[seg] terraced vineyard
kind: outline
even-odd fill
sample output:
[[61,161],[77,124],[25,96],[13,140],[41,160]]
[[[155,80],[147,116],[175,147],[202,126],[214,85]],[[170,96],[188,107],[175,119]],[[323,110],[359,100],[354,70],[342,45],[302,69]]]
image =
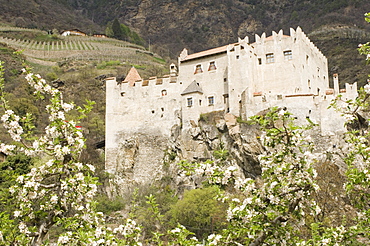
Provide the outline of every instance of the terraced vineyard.
[[[110,60],[117,60],[128,63],[135,64],[148,64],[156,62],[154,59],[140,59],[141,56],[151,56],[156,57],[156,55],[150,52],[146,51],[144,47],[133,44],[127,42],[109,38],[103,38],[84,36],[67,36],[67,37],[54,35],[55,41],[36,41],[35,39],[19,38],[21,39],[14,38],[8,33],[31,32],[41,32],[38,30],[12,27],[4,26],[0,26],[0,42],[18,50],[23,50],[23,54],[28,57],[28,59],[34,62],[46,65],[52,65],[57,62],[67,60],[95,60],[99,62]],[[47,32],[42,32],[46,36],[47,36]]]

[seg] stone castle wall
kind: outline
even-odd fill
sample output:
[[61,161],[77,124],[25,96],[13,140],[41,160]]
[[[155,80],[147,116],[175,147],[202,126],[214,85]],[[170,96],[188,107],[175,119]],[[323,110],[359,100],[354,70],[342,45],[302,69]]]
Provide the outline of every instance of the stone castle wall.
[[287,109],[297,117],[298,123],[306,123],[308,118],[315,123],[320,124],[321,133],[328,136],[343,131],[343,121],[338,113],[328,107],[332,99],[340,94],[346,99],[357,97],[357,85],[346,85],[346,90],[339,91],[337,76],[334,82],[334,89],[329,88],[327,61],[325,57],[306,36],[301,29],[290,29],[290,36],[285,35],[280,31],[267,38],[265,34],[256,37],[256,42],[250,43],[248,38],[240,39],[237,43],[189,55],[185,49],[179,56],[178,72],[171,64],[171,74],[162,78],[153,77],[147,80],[138,80],[131,83],[117,82],[115,78],[107,78],[106,131],[106,170],[123,180],[137,182],[152,180],[161,176],[165,149],[175,149],[186,158],[196,153],[197,158],[209,158],[209,153],[201,157],[202,153],[208,153],[210,146],[206,144],[193,145],[189,139],[198,139],[199,119],[202,114],[218,111],[246,119],[270,107],[276,106]]

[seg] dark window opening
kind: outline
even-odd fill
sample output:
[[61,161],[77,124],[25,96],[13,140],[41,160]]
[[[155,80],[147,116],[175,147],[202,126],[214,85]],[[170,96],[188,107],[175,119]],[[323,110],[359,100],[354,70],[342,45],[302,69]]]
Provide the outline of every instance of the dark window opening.
[[195,74],[200,73],[202,73],[203,72],[201,64],[197,64],[199,65],[196,65],[195,72]]
[[290,50],[286,50],[288,51],[284,51],[284,59],[287,60],[292,60],[292,51]]
[[208,71],[212,71],[216,70],[216,68],[215,61],[211,61],[209,66]]
[[262,59],[260,58],[258,58],[258,64],[261,65],[262,65]]
[[187,105],[188,107],[192,107],[193,103],[193,99],[191,98],[187,98]]
[[208,96],[208,105],[210,106],[214,105],[214,96],[210,96],[209,98]]
[[267,64],[272,63],[274,63],[274,54],[272,53],[268,53],[270,54],[266,54],[266,62]]

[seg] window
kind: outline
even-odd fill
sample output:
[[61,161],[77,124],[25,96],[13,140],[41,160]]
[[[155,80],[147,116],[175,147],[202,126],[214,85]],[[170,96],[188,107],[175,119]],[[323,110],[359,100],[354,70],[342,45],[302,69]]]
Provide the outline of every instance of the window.
[[292,51],[290,50],[286,50],[288,51],[284,51],[284,59],[287,60],[292,60]]
[[258,64],[261,65],[262,65],[262,59],[260,58],[258,58]]
[[228,100],[229,94],[225,94],[223,95],[224,101],[225,105],[226,104]]
[[266,61],[267,65],[269,63],[274,63],[274,54],[272,53],[268,53],[270,54],[266,54]]
[[208,104],[209,106],[213,106],[214,104],[214,96],[209,96],[208,99]]
[[121,92],[120,94],[123,98],[125,96],[125,92]]
[[237,54],[236,59],[239,59],[239,55],[238,56]]
[[208,71],[212,71],[216,70],[215,61],[211,61],[209,66]]
[[192,107],[193,103],[193,98],[189,97],[191,98],[187,98],[187,105],[188,107]]
[[162,96],[166,96],[167,95],[167,91],[166,90],[162,90],[161,92]]
[[201,73],[203,72],[201,64],[197,64],[199,65],[196,65],[195,72],[194,74]]

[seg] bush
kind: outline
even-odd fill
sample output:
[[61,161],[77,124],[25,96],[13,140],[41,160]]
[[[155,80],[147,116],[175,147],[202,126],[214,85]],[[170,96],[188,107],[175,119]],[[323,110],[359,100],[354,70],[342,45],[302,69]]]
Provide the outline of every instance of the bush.
[[110,199],[105,195],[101,195],[95,198],[98,203],[97,206],[97,211],[102,212],[105,214],[109,215],[113,213],[114,212],[119,211],[124,209],[126,205],[125,200],[121,197],[115,197],[111,199]]
[[190,190],[185,192],[183,199],[178,201],[172,208],[169,213],[171,214],[174,225],[178,223],[185,226],[189,230],[195,233],[198,238],[203,238],[211,233],[219,231],[225,227],[226,221],[225,217],[226,217],[225,213],[227,205],[217,200],[216,198],[220,191],[217,187],[212,186],[206,188]]

